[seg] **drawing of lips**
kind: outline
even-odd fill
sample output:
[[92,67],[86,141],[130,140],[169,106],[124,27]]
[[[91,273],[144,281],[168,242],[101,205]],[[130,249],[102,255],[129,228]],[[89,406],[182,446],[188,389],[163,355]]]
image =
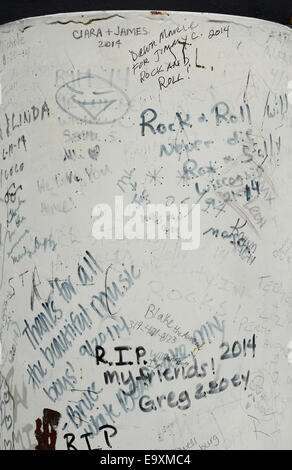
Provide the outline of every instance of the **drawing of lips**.
[[128,112],[130,105],[130,101],[127,95],[122,89],[103,78],[92,74],[89,74],[83,77],[69,81],[59,88],[56,93],[56,101],[59,107],[65,112],[71,116],[83,122],[94,124],[111,124],[122,118]]

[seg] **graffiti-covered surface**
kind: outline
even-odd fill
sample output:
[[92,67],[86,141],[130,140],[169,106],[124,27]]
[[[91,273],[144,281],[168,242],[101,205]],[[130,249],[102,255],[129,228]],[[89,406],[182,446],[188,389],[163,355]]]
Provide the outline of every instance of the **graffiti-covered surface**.
[[125,11],[59,15],[23,20],[0,27],[1,108],[0,112],[0,298],[1,310],[0,435],[1,449],[57,450],[62,449],[230,449],[291,449],[292,317],[291,263],[292,257],[291,214],[292,34],[289,28],[260,20],[209,14]]

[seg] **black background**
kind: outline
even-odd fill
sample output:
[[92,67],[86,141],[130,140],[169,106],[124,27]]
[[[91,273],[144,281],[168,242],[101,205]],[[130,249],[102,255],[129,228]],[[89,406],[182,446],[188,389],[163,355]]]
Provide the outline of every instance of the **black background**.
[[23,0],[0,0],[0,24],[2,24],[18,19],[34,16],[74,11],[107,10],[166,10],[209,12],[254,17],[289,25],[292,14],[292,0],[188,0],[155,1],[151,0],[145,1],[139,0],[132,1],[92,0],[31,0],[27,1]]

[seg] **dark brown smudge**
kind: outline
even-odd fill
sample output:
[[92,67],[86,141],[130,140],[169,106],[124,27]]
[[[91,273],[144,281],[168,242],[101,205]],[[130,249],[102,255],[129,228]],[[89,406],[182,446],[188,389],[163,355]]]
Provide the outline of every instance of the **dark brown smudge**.
[[43,411],[43,418],[36,419],[36,423],[35,436],[38,443],[34,450],[55,450],[56,441],[57,437],[57,429],[61,415],[59,412],[49,409],[44,408]]

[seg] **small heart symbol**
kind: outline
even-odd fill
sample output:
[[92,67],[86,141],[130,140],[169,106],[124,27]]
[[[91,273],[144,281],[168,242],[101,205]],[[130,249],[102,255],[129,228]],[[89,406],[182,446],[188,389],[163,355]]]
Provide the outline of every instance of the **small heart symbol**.
[[88,153],[90,158],[94,160],[97,160],[99,155],[100,149],[99,145],[98,144],[92,149],[88,149]]
[[11,428],[12,424],[12,419],[11,415],[7,415],[9,416],[5,416],[5,421],[6,429],[9,430]]

